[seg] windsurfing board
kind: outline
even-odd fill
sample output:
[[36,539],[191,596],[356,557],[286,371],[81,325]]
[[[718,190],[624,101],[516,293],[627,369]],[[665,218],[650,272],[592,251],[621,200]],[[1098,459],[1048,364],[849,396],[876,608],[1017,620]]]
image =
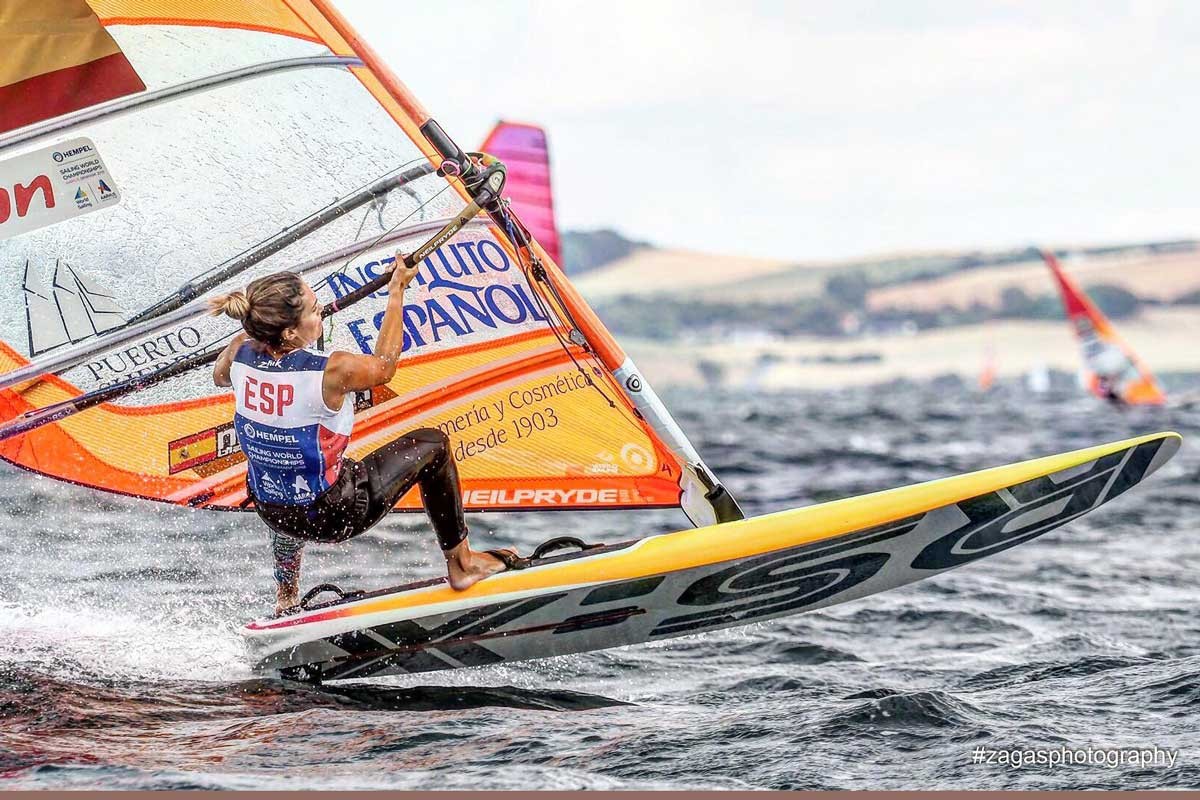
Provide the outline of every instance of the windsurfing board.
[[1102,505],[1145,479],[1177,451],[1182,438],[1173,432],[1156,434],[901,488],[748,519],[638,539],[537,561],[528,569],[495,575],[460,593],[438,578],[313,607],[295,615],[256,620],[241,630],[254,667],[317,682],[515,662],[654,641],[757,622],[843,603],[914,582],[1031,540]]

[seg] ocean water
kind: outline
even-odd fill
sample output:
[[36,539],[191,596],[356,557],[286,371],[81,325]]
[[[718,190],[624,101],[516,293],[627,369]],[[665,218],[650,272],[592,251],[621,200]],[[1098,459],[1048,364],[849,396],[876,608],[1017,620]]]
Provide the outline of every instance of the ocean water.
[[[1146,483],[1090,515],[1027,544],[915,585],[807,615],[648,645],[542,661],[315,688],[252,674],[244,663],[237,627],[268,609],[272,592],[265,530],[254,516],[192,511],[108,496],[0,467],[0,788],[417,789],[726,788],[730,789],[1005,788],[1032,789],[1198,787],[1200,774],[1200,408],[1112,409],[1071,391],[1035,397],[1008,386],[982,397],[954,381],[796,394],[667,393],[666,399],[698,448],[752,515],[826,501],[1159,430],[1176,429],[1186,436],[1182,452]],[[310,548],[303,582],[370,588],[438,574],[441,559],[422,517],[395,515],[373,532],[344,545]],[[563,533],[615,541],[684,527],[679,512],[571,513],[479,515],[470,519],[476,545],[532,545]],[[1131,763],[1119,750],[1153,748],[1174,753],[1174,764]],[[1090,748],[1098,763],[1048,764],[1048,758]]]

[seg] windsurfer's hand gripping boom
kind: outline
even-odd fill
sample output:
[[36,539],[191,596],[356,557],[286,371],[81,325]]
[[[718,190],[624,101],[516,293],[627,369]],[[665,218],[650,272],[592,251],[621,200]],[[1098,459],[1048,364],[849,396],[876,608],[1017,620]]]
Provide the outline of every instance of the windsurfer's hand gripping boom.
[[357,391],[386,383],[393,378],[403,347],[403,307],[405,290],[417,275],[417,264],[409,264],[406,253],[397,252],[395,262],[388,285],[388,299],[373,355],[348,358],[331,358],[328,378],[333,389],[343,391]]

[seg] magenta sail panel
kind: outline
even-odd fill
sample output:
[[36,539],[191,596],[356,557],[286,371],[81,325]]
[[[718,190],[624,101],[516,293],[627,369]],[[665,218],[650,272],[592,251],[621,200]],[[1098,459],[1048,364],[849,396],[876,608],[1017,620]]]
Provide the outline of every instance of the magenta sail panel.
[[509,197],[518,216],[555,263],[564,268],[560,256],[560,243],[554,215],[547,136],[542,128],[536,126],[502,121],[496,125],[481,147],[482,151],[499,158],[507,167],[507,180],[505,194]]

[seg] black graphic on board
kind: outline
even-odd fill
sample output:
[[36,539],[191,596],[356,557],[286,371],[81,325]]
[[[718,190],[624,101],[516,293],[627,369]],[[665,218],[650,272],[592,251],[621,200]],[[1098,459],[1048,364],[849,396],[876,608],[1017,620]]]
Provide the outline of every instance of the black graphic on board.
[[499,628],[563,597],[566,593],[557,593],[522,600],[493,604],[466,612],[430,630],[413,621],[407,620],[331,637],[327,641],[351,654],[324,666],[321,678],[365,677],[384,670],[397,670],[405,672],[421,672],[447,668],[447,658],[464,666],[476,666],[501,662],[503,657],[478,642]]
[[[1013,487],[1007,492],[1020,504],[1014,509],[999,494],[990,493],[959,503],[958,507],[971,521],[929,544],[913,559],[911,567],[923,570],[943,570],[952,568],[1024,543],[1085,513],[1125,491],[1143,479],[1162,441],[1152,441],[1138,446],[1131,451],[1123,451],[1100,458],[1088,470],[1057,483],[1045,476]],[[1059,504],[1058,510],[1044,516],[1035,511]],[[1022,524],[1021,517],[1025,517],[1030,521]]]
[[875,575],[888,560],[889,554],[881,551],[855,552],[836,557],[840,553],[852,549],[857,550],[910,532],[919,522],[919,516],[878,528],[862,531],[842,538],[835,543],[811,544],[774,552],[739,562],[695,581],[676,599],[680,606],[701,606],[703,610],[662,620],[651,633],[651,637],[673,636],[705,629],[746,623],[760,618],[798,611],[845,591]]

